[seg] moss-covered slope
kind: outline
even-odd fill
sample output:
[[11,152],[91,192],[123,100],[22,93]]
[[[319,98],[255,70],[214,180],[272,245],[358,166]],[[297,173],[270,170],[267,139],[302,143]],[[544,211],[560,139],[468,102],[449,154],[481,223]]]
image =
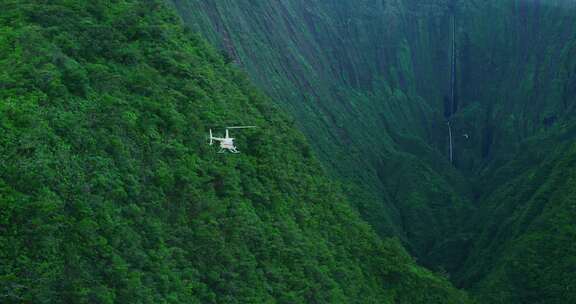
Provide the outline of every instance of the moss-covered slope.
[[565,125],[556,127],[552,134],[534,137],[523,143],[519,153],[509,162],[488,174],[491,180],[486,189],[492,188],[481,201],[481,206],[469,228],[478,231],[475,243],[461,273],[457,278],[461,285],[471,289],[486,303],[570,303],[576,301],[575,287],[576,277],[575,265],[576,215],[576,147],[574,143],[576,136],[576,127]]
[[[253,80],[280,104],[294,114],[299,125],[311,141],[326,168],[349,186],[347,194],[364,218],[383,236],[394,235],[400,237],[410,249],[424,261],[439,241],[454,237],[460,214],[465,214],[468,206],[467,198],[459,194],[467,191],[467,184],[458,171],[454,170],[443,155],[446,130],[441,108],[435,105],[443,101],[421,99],[418,94],[421,86],[443,83],[447,76],[442,73],[426,73],[429,77],[425,79],[415,74],[434,70],[435,64],[415,65],[416,58],[429,58],[416,53],[408,29],[412,23],[410,11],[417,9],[401,1],[238,1],[234,0],[218,1],[174,0],[172,2],[187,25],[202,33],[221,48],[232,60],[248,72]],[[433,43],[431,37],[440,36],[440,30],[420,39],[422,44]],[[444,17],[446,9],[444,4],[437,8]],[[419,18],[423,25],[427,19]]]
[[[393,1],[214,1],[172,0],[186,24],[208,37],[250,74],[252,79],[295,115],[327,168],[352,185],[348,194],[362,215],[383,235],[398,234],[423,263],[447,268],[459,282],[475,289],[487,302],[518,303],[566,303],[572,300],[570,292],[573,269],[567,266],[573,254],[569,242],[574,224],[564,221],[570,212],[571,185],[561,177],[571,171],[569,143],[574,137],[570,130],[576,109],[576,2],[568,0],[533,1],[529,0]],[[450,76],[450,44],[456,39],[456,85],[457,109],[451,119],[455,148],[455,171],[446,161],[448,132],[443,114]],[[552,241],[546,249],[531,240],[535,236]],[[471,200],[480,209],[469,223]],[[555,198],[532,197],[541,190]],[[450,30],[455,19],[455,36]],[[474,238],[473,245],[469,251],[469,240]]]
[[[463,50],[460,59],[463,64],[461,87],[463,110],[457,120],[468,129],[475,130],[476,142],[464,151],[469,159],[483,159],[476,181],[479,210],[468,227],[476,239],[466,263],[457,276],[460,283],[473,289],[486,303],[569,303],[574,301],[573,283],[576,279],[573,263],[575,234],[573,182],[574,162],[574,114],[576,103],[576,47],[576,4],[572,1],[490,1],[483,3],[469,1],[477,5],[464,8],[461,35]],[[489,18],[497,22],[486,22]]]
[[513,156],[517,144],[527,138],[545,131],[556,124],[572,120],[576,106],[574,98],[576,87],[576,3],[562,0],[540,1],[510,0],[504,1],[461,1],[460,14],[458,35],[459,47],[460,74],[459,86],[461,110],[455,121],[457,128],[465,130],[471,135],[472,140],[469,145],[461,145],[462,167],[477,170],[495,159],[509,158]]
[[[40,1],[7,0],[0,3],[0,297],[2,303],[438,303],[466,303],[465,297],[444,279],[418,267],[395,241],[379,239],[351,208],[337,186],[327,180],[304,138],[290,121],[249,85],[245,77],[197,37],[184,32],[175,16],[159,1],[74,1],[70,0]],[[258,129],[235,132],[241,155],[220,155],[204,141],[208,129],[235,124],[258,125]]]

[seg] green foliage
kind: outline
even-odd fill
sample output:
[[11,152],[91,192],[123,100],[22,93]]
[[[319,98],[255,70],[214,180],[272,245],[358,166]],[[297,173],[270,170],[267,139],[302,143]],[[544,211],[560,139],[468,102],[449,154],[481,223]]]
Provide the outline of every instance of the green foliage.
[[[449,273],[457,282],[473,288],[488,303],[566,303],[574,301],[571,293],[574,269],[567,266],[574,252],[569,244],[574,224],[550,218],[565,218],[570,209],[571,191],[563,183],[561,167],[555,165],[565,158],[565,141],[574,139],[574,130],[562,130],[573,123],[576,106],[576,21],[573,1],[477,0],[449,1],[431,0],[376,1],[308,1],[296,0],[280,2],[229,0],[215,1],[171,0],[185,23],[214,42],[251,76],[254,81],[294,114],[327,169],[346,184],[346,194],[363,217],[382,235],[397,235],[421,263]],[[448,89],[451,7],[456,14],[458,111],[452,120],[458,172],[446,162],[447,128],[442,115],[442,99]],[[533,222],[549,221],[547,228]]]
[[[471,288],[482,301],[489,303],[569,303],[575,301],[573,283],[576,279],[573,264],[574,249],[573,192],[574,150],[573,143],[576,136],[574,125],[575,102],[574,95],[576,40],[574,5],[568,2],[557,1],[535,2],[510,0],[506,1],[487,1],[483,4],[463,10],[462,25],[469,39],[466,52],[460,58],[472,68],[465,72],[468,81],[462,84],[463,97],[476,105],[464,117],[468,125],[484,126],[487,142],[491,145],[476,179],[479,209],[468,227],[468,233],[477,234],[469,256],[460,271],[454,276],[460,285]],[[478,148],[468,147],[469,154],[479,153]],[[497,21],[485,22],[489,18]]]
[[185,23],[194,30],[200,32],[232,57],[258,85],[295,116],[297,124],[307,136],[327,171],[346,184],[346,194],[360,214],[384,237],[394,236],[400,238],[410,251],[426,264],[429,256],[446,238],[452,238],[459,223],[449,221],[468,211],[470,205],[466,198],[454,198],[468,190],[465,179],[443,158],[445,125],[435,99],[429,94],[425,100],[417,95],[425,87],[442,87],[445,76],[437,74],[436,62],[428,62],[423,50],[436,43],[432,40],[444,34],[425,28],[421,31],[432,34],[416,42],[403,29],[412,27],[405,20],[403,4],[398,1],[315,1],[297,0],[280,2],[225,0],[221,1],[171,0]]
[[568,303],[576,300],[576,295],[573,291],[576,280],[574,269],[574,258],[576,251],[573,240],[576,232],[574,218],[576,147],[573,143],[576,133],[576,127],[564,125],[549,135],[536,137],[524,143],[519,154],[513,160],[488,174],[492,182],[487,185],[485,189],[493,189],[482,201],[483,205],[472,224],[479,233],[470,257],[468,258],[462,276],[458,279],[465,285],[471,287],[484,303]]
[[[175,16],[158,0],[137,1],[7,0],[0,3],[0,266],[0,300],[7,303],[466,303],[466,296],[452,288],[446,280],[418,267],[395,240],[380,240],[351,208],[338,186],[327,180],[304,139],[291,122],[250,85],[246,78],[200,39],[182,30]],[[208,128],[233,124],[256,124],[259,129],[235,133],[242,155],[219,155],[203,141]]]

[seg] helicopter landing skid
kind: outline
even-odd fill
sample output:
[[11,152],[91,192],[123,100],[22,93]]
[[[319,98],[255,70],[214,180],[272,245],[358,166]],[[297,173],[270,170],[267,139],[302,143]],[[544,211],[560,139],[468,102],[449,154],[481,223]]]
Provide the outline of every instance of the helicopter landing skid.
[[220,149],[217,153],[222,154],[226,153],[226,151],[227,151],[233,154],[237,154],[241,152],[236,149],[225,149],[224,148]]

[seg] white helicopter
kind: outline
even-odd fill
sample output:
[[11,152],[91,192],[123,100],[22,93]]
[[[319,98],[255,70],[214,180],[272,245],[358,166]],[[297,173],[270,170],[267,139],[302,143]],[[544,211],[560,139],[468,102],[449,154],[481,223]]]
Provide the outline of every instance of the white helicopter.
[[220,137],[214,137],[212,134],[212,129],[209,130],[209,140],[210,140],[209,144],[212,145],[214,144],[214,141],[218,141],[220,144],[220,149],[217,153],[224,153],[228,151],[235,154],[240,153],[234,144],[234,138],[230,137],[229,134],[229,130],[232,129],[241,129],[256,128],[256,126],[234,126],[232,127],[226,127],[225,130],[225,136],[224,138]]

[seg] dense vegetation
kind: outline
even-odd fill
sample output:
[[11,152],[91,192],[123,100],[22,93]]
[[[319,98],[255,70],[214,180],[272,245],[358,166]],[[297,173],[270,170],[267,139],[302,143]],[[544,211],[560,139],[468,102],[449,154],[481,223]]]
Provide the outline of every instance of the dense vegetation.
[[[459,38],[461,67],[459,87],[462,110],[457,120],[458,128],[466,130],[475,140],[469,146],[461,146],[461,167],[477,170],[486,167],[486,160],[509,159],[514,155],[517,144],[529,137],[545,132],[555,125],[572,121],[576,110],[576,21],[576,2],[563,0],[535,1],[510,0],[506,1],[470,1],[473,5],[461,9]],[[491,17],[498,22],[487,22]]]
[[[398,236],[414,255],[426,263],[430,252],[442,246],[442,240],[459,240],[455,228],[461,226],[470,204],[464,195],[468,186],[461,174],[450,166],[443,154],[446,130],[442,109],[438,106],[442,101],[422,99],[417,93],[435,85],[442,88],[447,76],[438,71],[442,56],[431,63],[415,49],[431,47],[434,38],[443,34],[440,20],[431,27],[420,15],[418,23],[431,32],[411,34],[405,32],[412,20],[408,20],[403,1],[370,0],[366,1],[258,1],[230,0],[218,1],[172,0],[183,19],[194,30],[200,31],[247,71],[256,83],[296,117],[297,123],[307,135],[326,168],[348,186],[347,194],[364,218],[383,236]],[[425,8],[435,15],[446,16],[445,3],[429,6],[419,3],[409,7],[414,11]],[[408,39],[410,35],[421,37],[416,42]]]
[[[327,179],[303,136],[294,128],[293,123],[250,85],[246,78],[199,38],[182,30],[179,21],[161,1],[149,0],[80,1],[72,0],[2,0],[0,10],[0,303],[421,303],[466,303],[465,295],[451,287],[447,280],[417,266],[396,240],[380,239],[355,213],[337,185]],[[254,124],[260,128],[235,133],[242,155],[220,155],[204,141],[208,129],[234,124]]]
[[[259,1],[237,0],[208,1],[190,0],[4,0],[0,4],[0,303],[468,303],[466,295],[452,287],[445,277],[471,292],[482,303],[576,303],[576,205],[576,145],[576,3],[568,0],[533,1],[517,0],[393,0]],[[234,132],[241,155],[222,155],[205,143],[207,130],[242,124],[258,125],[257,129]],[[450,110],[456,150],[454,167],[447,160],[446,98],[449,86],[450,44],[456,41],[457,97]],[[251,86],[249,79],[234,66],[240,66],[279,106]],[[445,274],[440,276],[416,265],[413,254],[418,262]],[[324,170],[340,181],[335,183],[325,176]],[[202,39],[206,38],[221,50],[214,49]],[[197,33],[183,29],[182,21]],[[286,109],[295,120],[281,112]]]
[[[544,2],[522,1],[490,1],[480,9],[467,11],[466,23],[469,52],[461,59],[470,67],[463,71],[462,95],[475,110],[464,114],[461,121],[482,126],[475,132],[481,139],[476,148],[468,150],[469,155],[475,153],[489,161],[477,178],[479,208],[468,230],[476,235],[470,254],[457,276],[458,283],[471,289],[486,303],[568,303],[576,301],[575,287],[576,275],[574,264],[576,234],[575,229],[574,188],[575,157],[574,142],[576,138],[574,115],[576,106],[576,2],[555,0]],[[490,15],[500,22],[492,23],[481,22]]]
[[[287,1],[217,1],[171,0],[185,22],[215,43],[259,85],[297,117],[299,125],[312,142],[325,167],[342,180],[351,183],[348,196],[364,218],[382,235],[397,235],[420,261],[428,266],[447,269],[456,283],[472,290],[485,303],[574,303],[574,222],[575,218],[573,184],[576,96],[576,2],[568,0],[533,1],[527,0],[491,0]],[[455,148],[455,170],[447,164],[447,130],[444,117],[450,70],[450,44],[455,39],[457,46],[457,99],[451,109]],[[450,30],[456,19],[455,36]]]
[[471,253],[457,279],[461,285],[471,289],[482,299],[482,303],[571,303],[576,301],[576,169],[576,124],[566,125],[562,124],[548,134],[536,136],[522,143],[520,152],[510,161],[487,174],[491,180],[486,187],[495,189],[487,192],[481,201],[482,205],[470,226],[470,231],[478,231]]

